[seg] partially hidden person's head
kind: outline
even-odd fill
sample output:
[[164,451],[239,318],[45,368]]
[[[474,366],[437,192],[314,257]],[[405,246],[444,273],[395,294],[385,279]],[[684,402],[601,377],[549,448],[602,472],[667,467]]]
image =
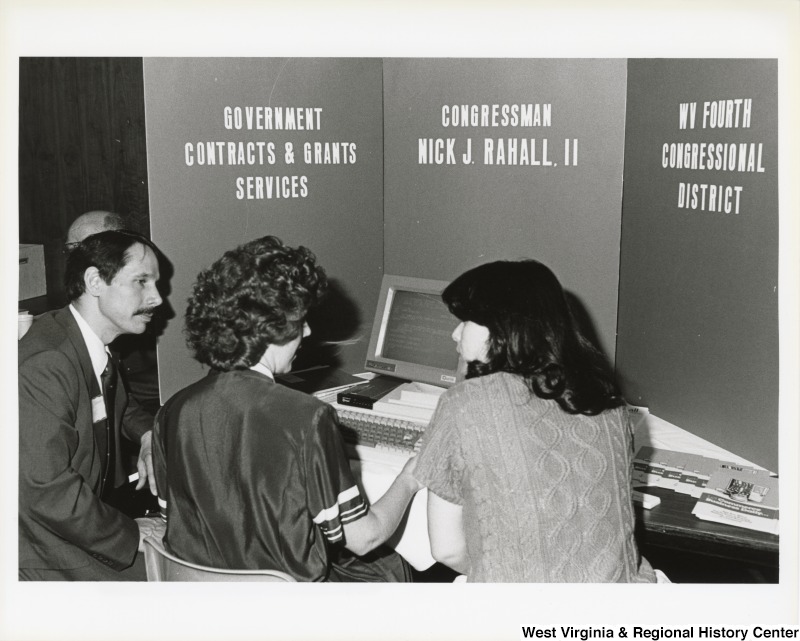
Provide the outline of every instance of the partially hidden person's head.
[[122,216],[116,213],[102,210],[93,210],[83,214],[73,221],[68,230],[65,246],[68,251],[72,249],[87,237],[103,231],[121,230],[126,228],[125,220]]
[[68,254],[65,275],[65,288],[68,300],[79,310],[95,332],[106,344],[121,334],[140,334],[144,332],[153,315],[154,310],[163,302],[157,287],[159,276],[159,250],[150,240],[138,233],[118,230],[101,232],[84,238]]
[[187,343],[198,361],[215,369],[225,371],[250,368],[260,361],[274,373],[282,373],[289,370],[302,338],[311,333],[305,320],[309,309],[318,303],[327,288],[327,276],[311,251],[304,247],[291,248],[274,236],[266,236],[241,245],[227,253],[198,275],[188,304],[185,321]]
[[534,260],[498,261],[481,265],[466,272],[453,281],[443,292],[443,299],[452,314],[462,321],[453,334],[463,358],[467,361],[467,378],[502,371],[520,375],[538,397],[556,400],[567,412],[593,414],[622,403],[604,357],[582,334],[576,323],[562,287],[555,275],[546,265]]

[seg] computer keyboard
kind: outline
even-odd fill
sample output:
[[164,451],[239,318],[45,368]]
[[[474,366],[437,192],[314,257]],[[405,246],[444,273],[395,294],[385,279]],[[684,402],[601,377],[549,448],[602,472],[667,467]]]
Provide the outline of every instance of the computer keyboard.
[[421,443],[421,437],[427,425],[423,422],[415,421],[397,417],[392,417],[354,409],[337,406],[341,433],[346,444],[362,448],[373,448],[410,456],[419,450]]

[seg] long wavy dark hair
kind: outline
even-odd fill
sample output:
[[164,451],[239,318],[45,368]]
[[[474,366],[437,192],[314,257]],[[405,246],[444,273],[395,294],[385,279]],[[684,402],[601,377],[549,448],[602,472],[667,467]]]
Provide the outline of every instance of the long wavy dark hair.
[[593,415],[624,404],[607,359],[580,331],[558,279],[548,267],[534,260],[490,262],[467,271],[451,283],[443,292],[443,300],[454,315],[462,321],[470,321],[489,328],[487,362],[474,361],[467,364],[467,378],[503,371],[521,376],[535,395],[541,398],[555,400],[564,411],[573,414]]
[[246,243],[226,253],[208,268],[200,272],[189,300],[185,320],[185,332],[187,343],[198,361],[218,370],[247,369],[259,361],[270,344],[283,345],[301,335],[308,310],[320,300],[327,288],[326,274],[311,251],[304,247],[290,248],[275,236],[267,236]]

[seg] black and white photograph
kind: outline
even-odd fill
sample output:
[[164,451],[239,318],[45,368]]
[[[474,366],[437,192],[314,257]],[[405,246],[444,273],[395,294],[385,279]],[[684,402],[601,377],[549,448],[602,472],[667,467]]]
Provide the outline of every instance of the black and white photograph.
[[3,439],[0,547],[0,639],[348,639],[797,639],[800,620],[798,558],[800,188],[797,184],[800,3],[790,0],[634,4],[622,2],[371,3],[148,3],[138,6],[12,1],[0,11],[2,41],[4,227],[2,301],[17,300],[17,328],[9,305],[3,319],[4,400],[9,417]]

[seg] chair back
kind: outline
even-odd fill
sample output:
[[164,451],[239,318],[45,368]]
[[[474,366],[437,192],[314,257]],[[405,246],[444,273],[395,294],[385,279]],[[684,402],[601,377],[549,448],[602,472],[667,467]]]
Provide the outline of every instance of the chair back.
[[206,567],[179,559],[165,549],[160,539],[148,535],[144,540],[144,547],[146,571],[148,581],[173,581],[218,582],[223,581],[234,582],[251,581],[268,582],[272,581],[283,582],[296,582],[294,578],[288,574],[277,570],[238,570],[222,569]]

